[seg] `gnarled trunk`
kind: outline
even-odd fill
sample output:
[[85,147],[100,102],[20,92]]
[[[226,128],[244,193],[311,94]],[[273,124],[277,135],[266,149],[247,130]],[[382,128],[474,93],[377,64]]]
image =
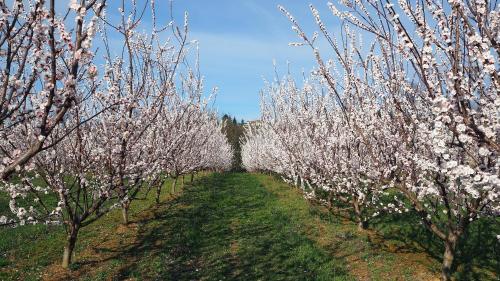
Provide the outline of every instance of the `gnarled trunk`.
[[72,261],[72,255],[76,244],[78,232],[78,226],[70,226],[70,231],[68,234],[65,247],[64,248],[63,258],[62,263],[62,267],[64,268],[68,268]]
[[450,234],[445,241],[445,249],[443,257],[442,272],[442,279],[443,281],[447,281],[451,280],[452,268],[456,252],[457,236],[453,234]]

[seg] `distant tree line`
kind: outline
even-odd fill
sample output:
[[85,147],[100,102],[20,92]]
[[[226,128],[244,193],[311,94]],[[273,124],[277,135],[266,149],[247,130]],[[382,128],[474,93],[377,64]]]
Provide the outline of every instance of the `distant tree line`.
[[232,171],[241,171],[243,170],[241,158],[241,151],[240,140],[244,133],[244,127],[245,121],[242,119],[239,123],[236,118],[236,117],[228,115],[229,114],[224,114],[222,118],[223,126],[223,131],[226,135],[229,143],[232,147],[234,152],[232,168]]

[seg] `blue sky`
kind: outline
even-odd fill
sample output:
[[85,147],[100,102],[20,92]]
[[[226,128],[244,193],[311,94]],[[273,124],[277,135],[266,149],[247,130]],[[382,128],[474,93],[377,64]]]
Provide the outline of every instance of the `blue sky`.
[[[189,15],[190,40],[198,40],[200,48],[200,64],[201,72],[205,79],[205,92],[209,93],[215,87],[219,88],[215,105],[219,114],[227,113],[239,119],[250,120],[258,119],[260,115],[259,108],[260,91],[264,85],[264,79],[273,80],[275,76],[273,61],[276,61],[278,73],[280,77],[286,74],[288,70],[287,62],[290,62],[290,72],[300,80],[304,70],[307,74],[316,64],[310,47],[289,47],[288,42],[300,42],[287,17],[278,10],[277,6],[282,5],[294,16],[309,36],[318,29],[308,6],[312,4],[319,10],[323,20],[332,33],[339,29],[339,23],[327,8],[327,0],[294,1],[256,0],[174,0],[173,5],[174,20],[182,27],[185,10]],[[170,22],[170,0],[155,0],[157,11],[157,24],[162,27]],[[116,19],[121,2],[117,0],[108,0],[107,17]],[[57,2],[58,13],[63,15],[68,7],[66,1]],[[323,56],[327,57],[330,51],[327,45],[319,40],[320,50]],[[149,9],[147,9],[142,27],[148,27],[150,23]],[[141,8],[149,0],[136,0]],[[116,45],[121,46],[120,36]]]
[[[215,86],[219,88],[216,104],[219,113],[228,113],[240,119],[251,120],[259,118],[259,92],[263,85],[264,78],[272,80],[274,76],[273,58],[276,60],[279,75],[284,75],[287,71],[287,60],[291,63],[290,71],[299,76],[303,70],[307,72],[314,66],[314,58],[311,50],[306,47],[289,47],[287,43],[300,41],[291,29],[291,25],[288,20],[277,8],[278,4],[285,6],[297,19],[306,31],[310,34],[317,29],[308,6],[311,3],[319,9],[323,18],[330,26],[335,24],[334,19],[327,7],[327,1],[313,1],[305,2],[301,1],[247,0],[213,0],[209,1],[195,0],[178,0],[173,2],[176,21],[181,22],[185,10],[189,13],[190,31],[191,39],[199,40],[200,48],[201,71],[205,78],[206,92]],[[164,15],[168,15],[167,5],[159,7]]]

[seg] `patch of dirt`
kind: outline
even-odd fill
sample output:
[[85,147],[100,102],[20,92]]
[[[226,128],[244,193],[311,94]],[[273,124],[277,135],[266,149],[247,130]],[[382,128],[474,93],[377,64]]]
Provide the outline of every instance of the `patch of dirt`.
[[57,280],[65,280],[78,279],[80,275],[76,272],[70,271],[72,270],[62,268],[59,264],[51,264],[46,270],[46,274],[45,272],[42,276],[42,280],[46,281]]

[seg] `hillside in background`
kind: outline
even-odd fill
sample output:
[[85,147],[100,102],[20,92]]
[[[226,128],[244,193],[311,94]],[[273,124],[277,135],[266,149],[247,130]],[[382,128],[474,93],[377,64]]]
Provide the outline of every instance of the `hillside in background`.
[[222,115],[223,128],[223,132],[227,135],[228,141],[231,145],[233,149],[234,153],[233,163],[232,167],[232,171],[243,171],[242,163],[241,158],[241,152],[240,139],[243,138],[245,121],[243,119],[238,122],[236,118],[227,114]]

